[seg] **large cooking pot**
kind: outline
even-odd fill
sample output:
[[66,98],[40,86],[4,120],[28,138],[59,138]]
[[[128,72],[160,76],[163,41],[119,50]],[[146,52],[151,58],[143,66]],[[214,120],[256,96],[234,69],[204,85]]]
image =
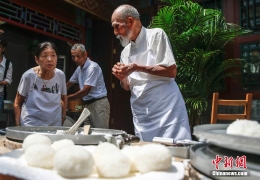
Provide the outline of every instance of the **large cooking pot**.
[[69,100],[68,103],[68,110],[72,112],[79,112],[83,110],[84,106],[83,100],[81,99],[78,99],[74,100]]
[[134,142],[139,142],[140,139],[136,136],[128,134],[124,131],[120,130],[111,129],[91,128],[90,133],[91,134],[85,135],[84,134],[84,130],[81,126],[78,130],[78,134],[76,135],[68,135],[56,134],[58,129],[59,130],[63,130],[64,131],[69,129],[69,127],[44,126],[16,126],[12,127],[7,127],[6,130],[6,138],[10,141],[19,142],[17,143],[22,143],[23,141],[28,135],[36,133],[43,134],[48,137],[52,142],[64,139],[69,139],[73,141],[76,145],[96,145],[100,143],[98,142],[109,142],[116,145],[122,149],[122,145],[127,144]]

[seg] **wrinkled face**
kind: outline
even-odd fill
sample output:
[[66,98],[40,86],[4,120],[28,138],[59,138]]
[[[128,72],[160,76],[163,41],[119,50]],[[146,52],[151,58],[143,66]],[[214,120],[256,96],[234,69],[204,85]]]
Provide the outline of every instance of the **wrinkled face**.
[[5,49],[5,47],[3,47],[0,43],[0,55],[2,55]]
[[117,34],[119,35],[115,36],[120,40],[121,45],[124,47],[128,45],[130,41],[130,37],[132,33],[132,32],[127,26],[126,29],[126,35],[125,36]]
[[48,46],[40,53],[39,57],[35,56],[35,60],[37,64],[42,68],[40,69],[47,71],[51,71],[55,69],[57,64],[57,56],[56,51],[52,48]]
[[127,23],[117,17],[117,13],[115,13],[112,15],[111,24],[112,22],[112,26],[114,29],[114,33],[119,40],[123,47],[124,47],[129,43],[131,39],[130,39],[132,32],[132,31],[127,25]]
[[77,66],[81,66],[81,67],[85,64],[87,57],[87,52],[82,52],[79,48],[75,50],[71,50],[71,55],[73,60]]

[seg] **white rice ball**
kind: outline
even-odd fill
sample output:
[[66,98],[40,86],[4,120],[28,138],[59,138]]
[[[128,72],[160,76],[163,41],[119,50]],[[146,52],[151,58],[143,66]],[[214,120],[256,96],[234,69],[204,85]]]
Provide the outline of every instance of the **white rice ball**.
[[71,147],[66,147],[58,151],[57,152],[54,158],[54,169],[62,176],[66,178],[78,178],[88,176],[93,170],[94,162],[93,157],[91,153],[79,146],[69,146]]
[[63,148],[73,146],[75,145],[73,141],[68,139],[64,139],[62,140],[56,141],[50,146],[57,151]]
[[57,130],[56,133],[56,135],[65,135],[65,130]]
[[158,144],[148,144],[141,146],[140,150],[137,152],[135,157],[137,160],[135,164],[138,170],[142,173],[144,173],[152,171],[164,171],[170,169],[172,161],[172,156],[170,151],[164,145]]
[[94,158],[95,160],[95,157],[103,154],[107,152],[121,151],[120,150],[116,145],[115,145],[108,142],[105,142],[101,143],[97,146],[93,152]]
[[83,146],[84,149],[88,151],[93,155],[94,152],[97,146],[95,145],[86,145],[88,146]]
[[53,166],[53,159],[56,152],[50,145],[44,144],[35,144],[30,146],[25,150],[24,157],[28,165],[37,167],[51,169]]
[[38,134],[34,133],[36,134],[31,134],[26,137],[23,142],[22,147],[25,152],[27,148],[32,145],[37,144],[42,144],[51,145],[51,141],[47,136],[40,134]]
[[123,153],[128,156],[128,157],[130,161],[131,166],[129,167],[131,167],[130,170],[131,172],[135,172],[139,170],[136,167],[136,161],[139,159],[136,159],[136,155],[138,151],[140,151],[141,146],[124,146],[122,150],[120,151]]
[[130,171],[130,161],[128,157],[120,151],[114,151],[110,152],[106,152],[95,157],[95,164],[97,171],[97,172],[101,178],[119,178],[124,177],[128,175]]
[[260,137],[260,125],[257,121],[249,120],[244,120],[240,119],[242,120],[237,120],[233,122],[228,126],[226,132],[228,133],[226,134],[240,135],[254,137]]

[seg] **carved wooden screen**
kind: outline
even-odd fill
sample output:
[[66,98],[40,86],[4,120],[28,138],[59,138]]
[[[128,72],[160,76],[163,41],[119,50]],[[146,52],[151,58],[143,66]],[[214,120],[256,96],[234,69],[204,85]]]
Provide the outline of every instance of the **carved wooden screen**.
[[4,21],[8,23],[38,32],[45,35],[50,36],[70,42],[80,42],[84,41],[84,28],[75,24],[70,23],[57,19],[54,17],[48,15],[43,12],[39,12],[34,10],[12,2],[5,0],[1,0],[0,3],[0,20]]

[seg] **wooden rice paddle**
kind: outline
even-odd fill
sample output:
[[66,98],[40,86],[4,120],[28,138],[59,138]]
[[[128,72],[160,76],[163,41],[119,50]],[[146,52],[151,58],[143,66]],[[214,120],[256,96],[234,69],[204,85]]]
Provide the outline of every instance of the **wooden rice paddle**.
[[90,125],[84,125],[84,134],[87,135],[89,134]]
[[79,127],[86,118],[90,115],[90,111],[86,108],[84,108],[80,116],[73,126],[68,129],[67,132],[66,130],[64,134],[73,135],[75,134]]

